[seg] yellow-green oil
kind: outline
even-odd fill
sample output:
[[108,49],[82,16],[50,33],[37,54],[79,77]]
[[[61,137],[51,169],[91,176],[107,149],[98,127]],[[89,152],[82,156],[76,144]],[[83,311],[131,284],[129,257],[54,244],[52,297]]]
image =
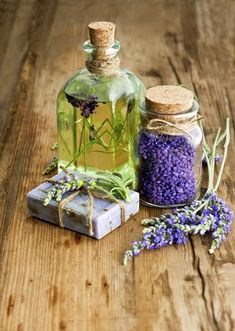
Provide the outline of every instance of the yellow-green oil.
[[82,171],[89,171],[106,170],[120,174],[125,179],[129,178],[134,182],[133,141],[138,123],[138,113],[135,108],[137,104],[136,100],[123,97],[113,102],[98,102],[95,111],[86,118],[79,107],[75,107],[68,103],[64,92],[59,96],[58,123],[58,142],[59,170],[61,166]]

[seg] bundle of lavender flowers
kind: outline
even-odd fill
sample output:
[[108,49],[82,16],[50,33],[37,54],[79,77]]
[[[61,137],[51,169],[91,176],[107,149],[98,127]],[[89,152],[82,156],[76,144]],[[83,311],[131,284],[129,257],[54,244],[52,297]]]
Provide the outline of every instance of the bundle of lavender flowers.
[[[223,200],[217,196],[217,191],[221,180],[226,158],[230,139],[229,124],[229,120],[227,117],[225,130],[222,134],[219,128],[211,149],[203,136],[203,147],[208,169],[208,185],[207,190],[203,197],[196,200],[187,206],[173,209],[171,213],[143,220],[142,225],[144,226],[143,235],[141,240],[132,242],[131,248],[127,250],[124,256],[124,264],[126,265],[134,256],[138,256],[142,250],[153,250],[165,246],[176,244],[183,244],[187,242],[189,235],[200,234],[200,235],[211,234],[212,240],[211,246],[208,252],[213,253],[225,239],[225,234],[229,232],[233,217],[233,212]],[[215,165],[217,162],[217,149],[222,143],[224,147],[217,178],[215,172]]]

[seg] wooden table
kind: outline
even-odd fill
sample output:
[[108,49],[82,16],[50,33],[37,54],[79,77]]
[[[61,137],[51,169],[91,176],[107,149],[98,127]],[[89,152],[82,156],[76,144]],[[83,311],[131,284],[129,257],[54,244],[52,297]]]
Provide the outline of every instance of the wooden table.
[[[0,291],[1,331],[36,331],[77,330],[118,331],[213,330],[230,331],[235,329],[235,230],[234,225],[225,244],[213,255],[208,254],[210,238],[193,236],[186,245],[164,248],[157,251],[143,253],[126,267],[122,266],[122,256],[131,241],[141,236],[140,220],[150,215],[160,215],[161,210],[142,208],[137,216],[101,241],[97,241],[29,218],[26,209],[26,193],[43,180],[41,171],[54,154],[49,148],[56,138],[55,101],[58,90],[66,79],[84,64],[85,58],[81,43],[87,38],[87,24],[94,20],[111,20],[117,23],[117,36],[122,45],[121,55],[122,65],[140,75],[147,87],[159,84],[182,84],[194,89],[199,97],[207,135],[212,136],[219,125],[223,126],[225,117],[231,117],[232,130],[235,126],[235,1],[191,0],[101,0],[49,0],[1,0],[0,7],[1,44],[0,51],[0,125],[0,216]],[[232,205],[234,200],[235,159],[234,154],[234,132],[232,132],[232,141],[227,164],[219,192],[222,197]]]

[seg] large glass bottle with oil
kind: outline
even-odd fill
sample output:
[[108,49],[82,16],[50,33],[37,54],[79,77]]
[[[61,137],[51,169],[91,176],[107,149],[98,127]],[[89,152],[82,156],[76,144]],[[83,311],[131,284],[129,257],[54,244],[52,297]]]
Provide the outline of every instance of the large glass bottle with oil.
[[129,178],[134,181],[135,158],[134,141],[139,122],[139,109],[144,97],[144,86],[140,79],[130,71],[119,67],[119,55],[120,43],[114,39],[115,25],[110,22],[95,22],[88,25],[90,39],[84,43],[84,49],[87,55],[86,67],[77,72],[72,78],[67,81],[59,93],[57,101],[58,152],[59,166],[83,171],[106,170],[120,174],[125,179]]

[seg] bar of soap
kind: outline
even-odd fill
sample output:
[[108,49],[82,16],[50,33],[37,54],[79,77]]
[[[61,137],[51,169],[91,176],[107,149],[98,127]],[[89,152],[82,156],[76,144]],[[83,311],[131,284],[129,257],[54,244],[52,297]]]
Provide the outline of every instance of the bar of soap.
[[[94,197],[93,214],[92,218],[93,230],[94,233],[92,237],[100,239],[121,225],[122,221],[121,216],[121,209],[119,204],[106,199],[100,199]],[[65,205],[63,215],[63,227],[89,236],[88,217],[88,213],[90,204],[88,194],[84,193],[81,193]],[[48,206],[44,206],[43,203],[47,193],[53,184],[48,182],[44,182],[27,194],[27,204],[30,215],[34,217],[59,226],[58,213],[58,203],[53,199]],[[134,191],[130,192],[131,201],[128,203],[121,200],[119,201],[123,204],[125,211],[125,222],[139,211],[139,194]],[[54,180],[58,180],[65,176],[64,172],[61,173],[53,177]]]

